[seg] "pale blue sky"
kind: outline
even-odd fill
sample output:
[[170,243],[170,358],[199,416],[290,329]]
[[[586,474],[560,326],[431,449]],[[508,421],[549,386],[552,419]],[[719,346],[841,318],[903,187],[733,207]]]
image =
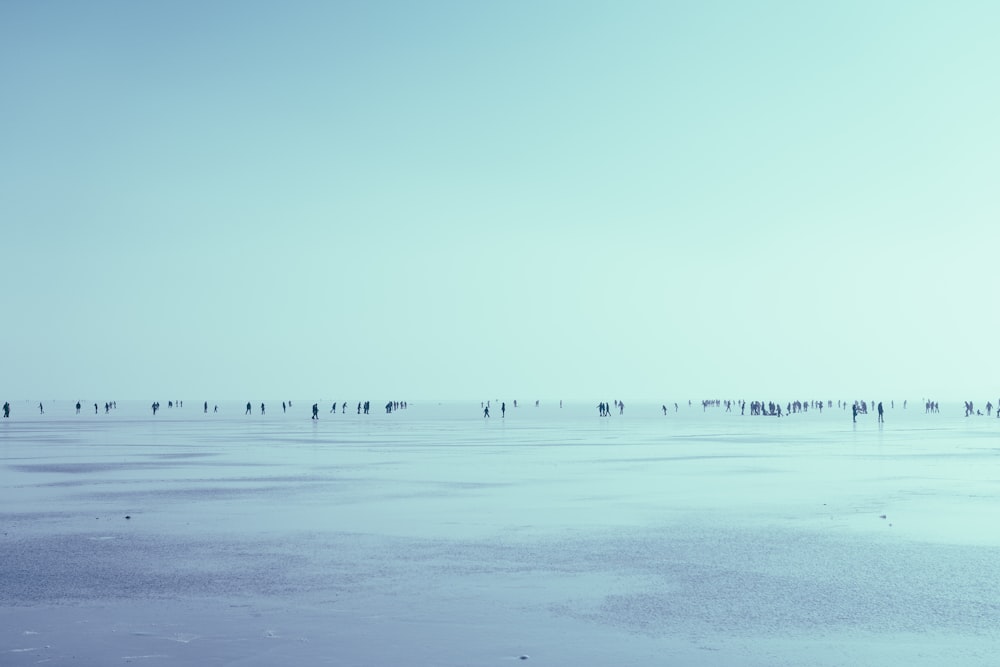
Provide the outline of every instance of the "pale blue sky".
[[1000,395],[996,272],[1000,120],[1000,4],[990,2],[170,2],[7,2],[0,4],[0,243],[4,289],[2,398],[443,398],[600,399],[943,397],[984,399]]

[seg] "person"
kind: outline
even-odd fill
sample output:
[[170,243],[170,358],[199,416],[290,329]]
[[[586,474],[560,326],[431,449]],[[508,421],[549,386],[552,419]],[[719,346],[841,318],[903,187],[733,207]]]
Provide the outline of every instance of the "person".
[[10,410],[10,406],[9,402],[5,402],[3,406],[3,417],[5,418],[9,418]]
[[261,414],[264,415],[265,413],[265,405],[262,401],[260,408]]
[[251,414],[252,410],[252,407],[250,402],[249,401],[246,405],[246,409],[245,414]]
[[40,401],[39,406],[40,414],[44,414],[44,410],[43,405]]
[[284,401],[283,400],[282,405],[283,413],[286,413],[286,402]]
[[207,414],[208,412],[208,405],[206,400],[204,403],[204,413]]
[[857,402],[855,402],[852,407],[852,414],[853,422],[856,423],[856,419],[858,412],[858,406]]
[[312,419],[314,420],[318,420],[318,403],[314,403],[312,407]]
[[487,404],[484,408],[484,416],[483,414],[484,419],[490,417],[489,410],[489,405]]
[[75,405],[76,410],[76,414],[79,414],[81,409],[81,404],[78,400]]
[[878,418],[878,422],[882,423],[884,422],[883,411],[883,406],[882,402],[879,402],[877,406]]
[[506,417],[505,416],[505,402],[502,402],[501,407],[502,418]]

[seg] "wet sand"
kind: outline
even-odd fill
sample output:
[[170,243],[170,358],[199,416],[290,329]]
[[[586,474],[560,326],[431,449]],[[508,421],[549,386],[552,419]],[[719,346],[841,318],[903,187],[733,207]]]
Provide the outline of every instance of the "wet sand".
[[629,405],[625,415],[601,419],[591,406],[523,406],[483,421],[479,404],[417,404],[394,414],[330,415],[321,406],[319,423],[310,421],[307,400],[285,414],[268,402],[268,416],[245,416],[235,403],[207,415],[193,402],[152,416],[144,404],[123,404],[111,415],[73,414],[66,403],[47,403],[44,417],[20,403],[0,430],[0,664],[343,665],[734,665],[988,665],[1000,649],[1000,535],[992,528],[1000,493],[1000,421],[888,409],[884,428],[869,414],[852,426],[849,411],[827,410],[783,418],[743,417],[697,406],[663,416],[656,406]]

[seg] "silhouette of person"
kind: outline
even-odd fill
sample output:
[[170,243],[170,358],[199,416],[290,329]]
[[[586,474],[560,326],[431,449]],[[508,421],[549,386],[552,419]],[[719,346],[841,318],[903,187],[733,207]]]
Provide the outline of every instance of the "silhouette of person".
[[79,401],[77,401],[75,405],[76,410],[76,414],[78,414],[80,413],[81,405]]
[[502,418],[506,417],[505,416],[505,402],[502,402],[501,406],[501,410]]
[[204,413],[207,414],[208,412],[208,405],[206,400],[204,403]]
[[250,402],[249,401],[246,405],[246,409],[245,414],[251,414],[252,410],[252,407]]
[[884,423],[883,410],[883,406],[882,402],[879,402],[877,406],[878,418],[878,422],[882,423],[883,421]]
[[484,416],[483,414],[484,419],[490,417],[489,410],[489,405],[486,405],[484,409]]
[[5,402],[3,406],[3,417],[5,418],[9,418],[10,410],[10,406],[9,402]]
[[856,423],[856,419],[858,412],[858,406],[856,402],[852,407],[852,418],[854,423]]
[[318,420],[318,403],[314,403],[312,407],[312,417],[310,417],[314,420]]
[[263,402],[260,407],[261,414],[264,415],[265,413],[265,405]]
[[40,401],[39,406],[40,414],[44,414],[44,410],[43,405]]

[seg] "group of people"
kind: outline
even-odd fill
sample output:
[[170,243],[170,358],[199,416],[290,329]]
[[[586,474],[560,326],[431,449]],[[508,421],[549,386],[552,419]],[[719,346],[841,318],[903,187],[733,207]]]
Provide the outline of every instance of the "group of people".
[[[598,403],[599,416],[606,417],[611,415],[611,409],[608,403],[604,402]],[[622,415],[624,411],[624,403],[616,399],[614,403],[615,408],[618,409],[620,415]]]
[[[965,415],[966,417],[974,415],[982,416],[982,412],[974,408],[974,403],[971,401],[965,401]],[[994,407],[991,401],[987,401],[986,406],[986,416],[991,416]],[[1000,399],[998,399],[997,408],[997,418],[1000,418]]]
[[[833,408],[833,400],[791,401],[784,406],[777,402],[753,401],[749,403],[750,416],[775,416],[780,417],[813,409],[822,412],[824,407]],[[858,400],[851,405],[853,421],[857,421],[857,416],[869,414],[869,405],[878,412],[878,422],[884,422],[884,407],[882,402]],[[703,412],[709,407],[725,407],[725,412],[731,412],[734,406],[739,405],[741,415],[745,414],[748,403],[744,401],[721,400],[702,400]],[[406,401],[390,401],[384,405],[387,414],[409,407]],[[996,406],[996,416],[1000,419],[1000,398],[995,406],[990,400],[985,403],[985,416],[992,416]],[[972,401],[964,401],[965,416],[983,415],[982,411],[976,409]],[[605,402],[600,402],[597,407],[601,417],[612,416],[612,406]],[[925,404],[925,413],[940,413],[939,402],[927,400]],[[357,402],[356,414],[370,414],[370,401]],[[619,415],[624,415],[624,402],[616,399],[613,404]],[[105,414],[118,407],[116,401],[106,401],[104,405]],[[4,418],[9,418],[11,410],[10,403],[5,401],[2,409]],[[490,401],[482,403],[484,418],[490,418]],[[312,405],[312,420],[318,420],[319,403]],[[158,400],[150,405],[154,416],[160,410],[161,406]],[[291,401],[283,401],[281,405],[284,413],[293,405]],[[168,407],[182,407],[182,401],[168,401]],[[246,402],[245,414],[253,414],[252,402]],[[78,400],[75,404],[76,414],[80,414],[83,405]],[[848,401],[837,401],[836,407],[846,409]],[[500,402],[501,417],[505,417],[506,403]],[[266,405],[262,402],[259,407],[261,416],[266,414]],[[337,413],[338,403],[332,402],[330,413]],[[348,411],[348,402],[340,404],[342,414]],[[45,414],[44,405],[39,401],[38,406],[40,414]],[[666,403],[660,407],[665,416],[669,411]],[[203,404],[203,410],[207,415],[209,405],[206,400]],[[93,403],[95,415],[99,413],[99,404]],[[675,401],[673,411],[678,412],[679,406]],[[903,408],[907,408],[907,401],[903,400]],[[215,404],[214,413],[220,409]],[[889,405],[894,408],[894,400]],[[517,407],[516,399],[512,404]],[[688,400],[689,408],[692,402]]]

